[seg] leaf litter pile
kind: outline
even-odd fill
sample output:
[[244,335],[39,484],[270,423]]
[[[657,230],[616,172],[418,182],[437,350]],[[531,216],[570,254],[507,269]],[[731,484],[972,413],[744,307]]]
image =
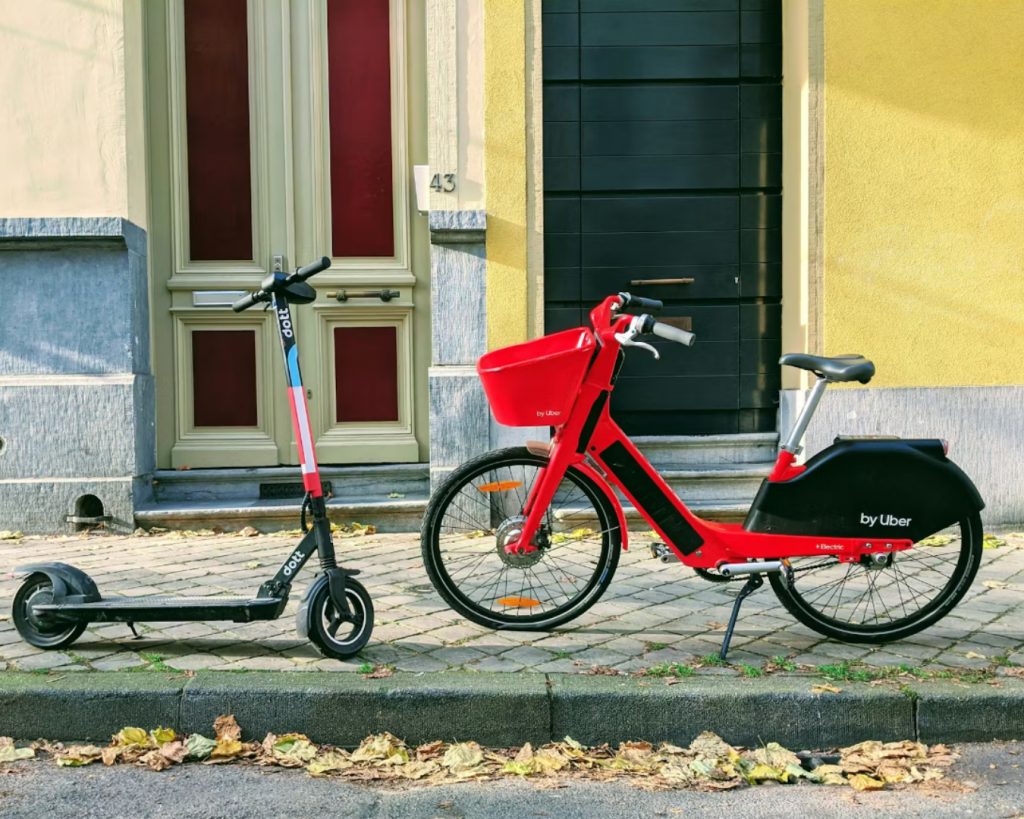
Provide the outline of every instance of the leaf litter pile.
[[[313,777],[338,777],[360,782],[444,784],[512,777],[535,778],[541,786],[560,787],[567,778],[601,781],[624,779],[646,790],[696,789],[721,790],[765,783],[808,783],[848,787],[863,791],[936,784],[960,756],[948,747],[911,742],[863,742],[830,754],[795,753],[773,742],[758,748],[733,747],[711,732],[702,733],[686,749],[668,743],[622,742],[616,750],[607,745],[588,748],[570,738],[535,749],[530,745],[504,750],[486,749],[474,742],[454,743],[436,741],[413,748],[388,733],[368,737],[354,752],[314,743],[302,734],[267,735],[262,742],[241,742],[241,729],[232,715],[216,719],[213,739],[197,733],[182,735],[161,727],[151,731],[128,726],[113,736],[108,746],[68,745],[41,740],[19,749],[10,738],[0,738],[0,764],[37,758],[46,753],[58,766],[77,767],[91,764],[144,766],[160,772],[185,763],[220,764],[234,763],[304,769]],[[956,783],[943,782],[949,789],[964,789]]]

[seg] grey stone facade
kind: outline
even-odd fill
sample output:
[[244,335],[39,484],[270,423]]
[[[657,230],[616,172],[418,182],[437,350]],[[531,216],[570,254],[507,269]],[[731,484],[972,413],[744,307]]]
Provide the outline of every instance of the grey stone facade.
[[155,395],[150,356],[149,309],[146,232],[122,218],[0,219],[0,291],[3,295],[5,316],[0,331],[0,528],[35,533],[71,532],[76,527],[65,518],[81,511],[84,496],[94,496],[112,518],[106,528],[124,532],[134,529],[134,508],[150,494],[149,474],[155,469]]
[[494,420],[476,370],[476,362],[487,350],[486,299],[486,214],[482,211],[432,211],[429,216],[431,239],[432,321],[432,365],[429,372],[430,409],[430,463],[431,487],[435,488],[454,469],[471,458],[495,448],[521,445],[528,439],[549,440],[548,427],[515,428],[503,427]]
[[436,487],[451,471],[466,460],[489,449],[489,408],[475,368],[476,360],[487,351],[486,328],[486,214],[482,211],[433,211],[428,215],[431,234],[432,340],[432,364],[429,371],[430,419],[430,467],[432,488]]
[[[950,457],[973,479],[987,505],[981,516],[987,526],[1016,525],[1024,520],[1024,386],[975,386],[967,387],[878,388],[850,389],[831,387],[826,391],[804,439],[805,455],[809,457],[829,446],[837,435],[895,435],[906,438],[941,438],[951,443]],[[783,441],[791,430],[808,391],[786,390],[781,393],[780,433]]]

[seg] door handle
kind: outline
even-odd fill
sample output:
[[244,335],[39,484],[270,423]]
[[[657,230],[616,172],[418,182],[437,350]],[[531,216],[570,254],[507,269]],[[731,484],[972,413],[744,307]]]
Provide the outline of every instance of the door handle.
[[401,295],[400,291],[394,290],[384,289],[376,291],[352,291],[342,290],[335,292],[330,292],[326,293],[326,297],[330,299],[335,299],[339,302],[345,302],[350,298],[368,298],[379,297],[382,301],[387,302]]
[[675,279],[634,280],[630,282],[632,287],[651,285],[649,286],[662,285],[670,285],[674,284],[678,285],[689,284],[694,284],[694,278],[677,278]]

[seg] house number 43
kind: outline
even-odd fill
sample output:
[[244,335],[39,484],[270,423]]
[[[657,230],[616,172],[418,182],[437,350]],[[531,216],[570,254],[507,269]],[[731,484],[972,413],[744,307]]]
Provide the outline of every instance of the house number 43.
[[445,174],[434,174],[430,183],[430,188],[438,192],[451,192],[455,190],[456,186],[455,177],[457,176],[453,173],[447,173]]

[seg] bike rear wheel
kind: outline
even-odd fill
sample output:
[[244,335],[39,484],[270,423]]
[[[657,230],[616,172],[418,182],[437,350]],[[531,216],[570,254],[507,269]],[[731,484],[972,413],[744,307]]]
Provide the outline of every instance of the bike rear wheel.
[[943,533],[925,539],[908,550],[879,556],[882,560],[872,566],[866,563],[842,563],[835,557],[792,558],[792,583],[788,586],[779,574],[769,575],[775,594],[789,612],[806,626],[828,637],[848,642],[881,644],[910,636],[932,625],[950,612],[968,590],[978,570],[983,549],[983,533],[980,518],[976,513]]
[[424,519],[421,542],[424,565],[434,587],[451,608],[471,621],[494,629],[547,630],[574,619],[596,603],[611,581],[618,563],[621,540],[617,514],[605,494],[584,472],[569,468],[534,540],[537,551],[523,555],[506,555],[503,547],[518,539],[518,529],[525,520],[525,504],[549,461],[522,448],[510,448],[489,453],[466,463],[453,472],[434,494]]

